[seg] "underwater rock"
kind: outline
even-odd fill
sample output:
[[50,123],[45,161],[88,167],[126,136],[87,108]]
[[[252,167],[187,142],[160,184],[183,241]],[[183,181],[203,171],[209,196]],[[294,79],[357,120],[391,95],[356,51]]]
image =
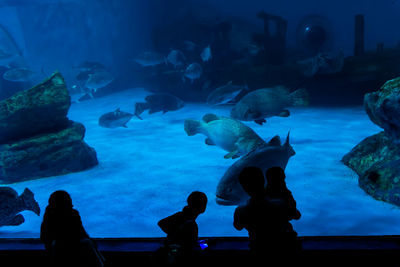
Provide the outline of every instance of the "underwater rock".
[[24,191],[19,197],[17,192],[13,188],[9,187],[0,187],[0,226],[16,226],[22,224],[25,220],[22,214],[18,214],[25,210],[33,211],[36,215],[40,216],[40,209],[39,205],[34,198],[33,192],[26,187]]
[[400,147],[398,146],[400,134],[400,104],[400,78],[387,81],[378,91],[366,94],[364,98],[364,106],[368,115],[372,122],[373,122],[385,130],[381,132],[366,138],[357,145],[347,154],[342,158],[342,162],[356,172],[359,176],[359,186],[366,192],[376,199],[385,201],[400,206]]
[[375,124],[384,129],[385,133],[396,142],[400,142],[400,77],[387,81],[378,91],[366,94],[364,98],[364,106],[369,117]]
[[376,199],[388,202],[400,206],[400,148],[383,132],[378,133],[378,134],[368,137],[361,142],[342,158],[342,162],[356,172],[359,176],[359,186],[367,193]]
[[50,78],[30,89],[17,93],[9,98],[0,102],[0,144],[1,144],[42,133],[49,132],[66,127],[69,121],[67,117],[68,110],[71,104],[70,97],[63,78],[60,73],[56,72]]
[[98,164],[95,150],[87,145],[83,140],[85,133],[85,127],[81,124],[68,120],[67,115],[71,102],[64,80],[60,73],[55,72],[51,77],[31,89],[16,94],[0,103],[0,183],[4,184],[70,173],[85,170]]
[[92,167],[98,164],[95,150],[87,145],[83,140],[85,133],[85,128],[81,123],[71,122],[69,126],[56,132],[38,135],[11,143],[0,145],[0,184],[6,184],[29,180],[81,171]]

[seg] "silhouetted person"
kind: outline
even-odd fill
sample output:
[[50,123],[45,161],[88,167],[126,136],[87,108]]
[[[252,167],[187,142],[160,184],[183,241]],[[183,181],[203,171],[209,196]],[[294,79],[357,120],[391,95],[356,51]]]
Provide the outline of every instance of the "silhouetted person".
[[187,197],[187,206],[184,207],[182,211],[178,212],[159,221],[158,225],[167,235],[165,242],[165,251],[168,255],[166,260],[171,264],[192,266],[196,263],[193,258],[195,250],[199,250],[198,237],[198,226],[196,222],[197,217],[206,210],[207,201],[207,197],[203,192],[194,191]]
[[290,190],[288,190],[285,180],[286,176],[283,169],[280,167],[271,167],[266,172],[267,187],[266,185],[266,195],[267,199],[273,203],[276,203],[285,208],[285,215],[287,220],[283,220],[286,224],[285,239],[284,248],[290,252],[298,252],[301,248],[301,244],[297,237],[297,233],[293,229],[293,225],[289,222],[292,220],[296,220],[300,219],[301,215],[300,211],[296,207],[297,205]]
[[287,188],[284,179],[284,171],[280,172],[275,167],[267,170],[267,188],[264,187],[265,182],[264,175],[261,169],[257,167],[245,167],[239,175],[239,181],[245,191],[249,194],[250,198],[245,205],[237,207],[234,214],[234,227],[238,230],[246,229],[249,234],[249,247],[251,252],[252,258],[255,262],[285,263],[289,260],[295,259],[294,254],[301,248],[297,239],[297,235],[289,221],[293,219],[300,219],[300,213],[296,208],[296,203],[293,198],[291,193]]
[[82,224],[81,218],[77,210],[73,209],[72,200],[69,194],[66,191],[60,190],[52,193],[48,202],[41,227],[40,239],[44,244],[46,250],[50,256],[54,266],[102,266],[104,260],[92,241],[90,239]]

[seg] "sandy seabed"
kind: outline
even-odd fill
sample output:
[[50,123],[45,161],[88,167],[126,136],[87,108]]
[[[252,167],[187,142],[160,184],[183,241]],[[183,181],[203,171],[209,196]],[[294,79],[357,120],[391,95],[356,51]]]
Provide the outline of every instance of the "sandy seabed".
[[[70,119],[83,123],[87,129],[85,141],[97,151],[99,165],[92,169],[82,172],[18,183],[10,185],[21,194],[26,186],[33,191],[42,211],[41,217],[29,211],[22,212],[27,222],[17,227],[0,227],[0,237],[38,237],[43,214],[50,194],[55,190],[64,189],[71,194],[75,208],[79,210],[85,227],[91,237],[161,237],[166,235],[157,227],[158,220],[180,210],[185,204],[186,197],[191,191],[200,190],[208,194],[209,202],[206,212],[198,217],[200,236],[246,236],[246,231],[237,231],[232,227],[234,206],[220,206],[215,203],[215,191],[219,180],[227,169],[235,160],[222,158],[227,152],[218,147],[205,145],[203,135],[188,137],[183,128],[183,121],[188,118],[199,119],[207,113],[229,116],[230,107],[211,107],[205,104],[186,104],[182,110],[167,113],[143,114],[143,121],[133,117],[126,128],[109,129],[98,126],[98,117],[119,107],[122,111],[133,112],[134,103],[141,101],[149,93],[139,89],[132,89],[101,98],[72,104],[69,114]],[[343,108],[309,108],[290,108],[291,116],[286,118],[272,117],[263,127],[252,122],[245,122],[262,137],[268,140],[278,134],[284,139],[290,129],[291,143],[297,154],[290,159],[286,169],[287,183],[297,202],[302,218],[292,224],[300,235],[385,235],[400,234],[400,209],[393,205],[375,200],[358,187],[357,174],[340,162],[341,158],[363,139],[381,130],[368,119],[363,107]]]

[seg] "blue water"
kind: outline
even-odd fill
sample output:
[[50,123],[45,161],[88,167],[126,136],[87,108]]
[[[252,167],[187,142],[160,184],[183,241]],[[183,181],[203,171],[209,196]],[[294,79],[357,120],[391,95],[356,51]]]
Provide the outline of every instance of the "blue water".
[[[194,190],[200,190],[208,195],[209,201],[206,212],[198,217],[199,234],[203,236],[246,236],[246,231],[236,231],[232,226],[234,206],[217,206],[215,199],[216,185],[226,170],[236,160],[222,158],[227,153],[218,147],[204,145],[205,136],[199,135],[188,137],[183,129],[183,121],[188,118],[200,119],[205,113],[212,112],[221,115],[229,115],[229,107],[211,107],[205,104],[188,104],[181,110],[164,114],[158,113],[150,115],[143,114],[143,121],[133,118],[128,124],[128,128],[109,129],[98,126],[98,117],[119,107],[124,111],[133,112],[134,103],[142,100],[149,93],[138,88],[124,91],[105,97],[72,104],[68,118],[83,123],[87,129],[85,141],[97,151],[99,165],[89,171],[25,182],[10,185],[20,193],[28,186],[33,192],[43,212],[40,217],[28,211],[22,212],[26,219],[25,223],[16,227],[0,227],[0,237],[38,237],[43,213],[50,193],[59,189],[67,190],[71,194],[75,208],[79,210],[84,226],[92,237],[157,237],[165,235],[157,226],[158,220],[179,210],[184,206],[187,195]],[[296,155],[290,159],[286,170],[288,187],[293,193],[303,217],[293,225],[300,235],[371,235],[400,234],[400,209],[390,204],[375,200],[358,187],[356,174],[340,162],[342,156],[364,138],[380,131],[368,118],[362,107],[346,108],[291,108],[291,116],[287,118],[273,117],[263,127],[252,122],[246,123],[264,138],[269,139],[277,134],[285,138],[289,129]]]

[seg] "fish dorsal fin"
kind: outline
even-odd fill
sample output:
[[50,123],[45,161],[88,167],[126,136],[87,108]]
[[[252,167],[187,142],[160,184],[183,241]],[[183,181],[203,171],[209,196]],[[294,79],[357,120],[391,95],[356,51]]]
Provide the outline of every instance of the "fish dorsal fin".
[[281,140],[279,136],[280,135],[277,135],[273,137],[268,143],[269,146],[281,146]]
[[289,146],[289,141],[290,131],[289,131],[286,138],[285,144],[283,145],[288,146]]
[[225,85],[232,85],[233,81],[231,80]]
[[114,112],[115,115],[117,115],[121,112],[120,109],[121,108],[117,108]]
[[202,119],[203,121],[207,123],[215,120],[219,120],[221,118],[216,115],[211,113],[207,113],[209,114],[205,114]]

